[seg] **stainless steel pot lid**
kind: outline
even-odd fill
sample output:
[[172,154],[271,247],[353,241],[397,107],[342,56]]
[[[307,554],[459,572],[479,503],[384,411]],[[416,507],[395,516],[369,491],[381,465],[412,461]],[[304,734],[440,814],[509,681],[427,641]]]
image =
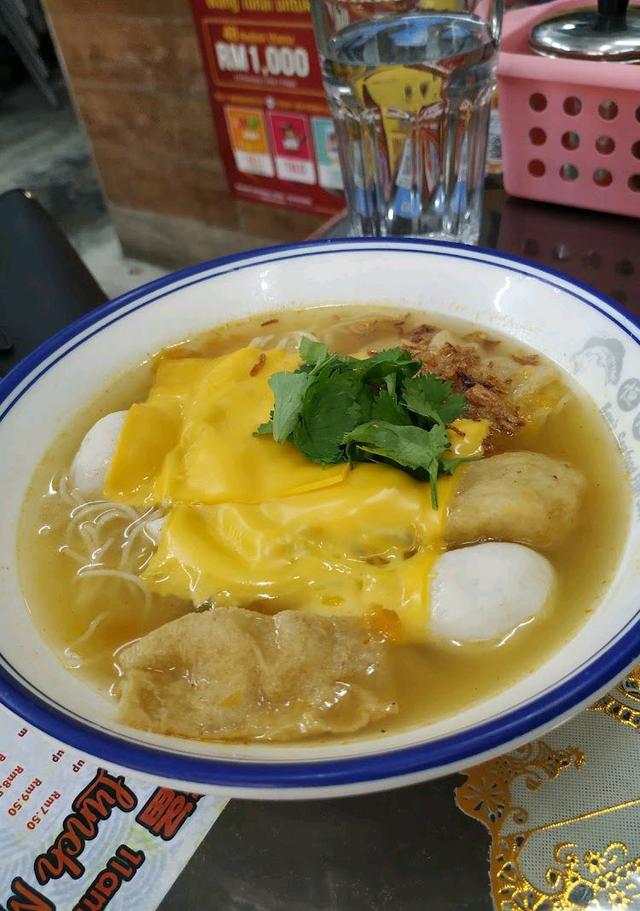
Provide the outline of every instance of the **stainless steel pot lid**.
[[529,42],[532,51],[545,56],[576,59],[629,63],[640,63],[640,8],[627,9],[628,0],[599,0],[598,9],[591,7],[575,9],[540,22],[533,28]]

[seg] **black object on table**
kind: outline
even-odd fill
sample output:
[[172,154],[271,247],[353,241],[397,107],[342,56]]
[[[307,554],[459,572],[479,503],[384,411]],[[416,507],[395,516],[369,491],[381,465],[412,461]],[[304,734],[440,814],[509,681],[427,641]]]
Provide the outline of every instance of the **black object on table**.
[[[456,809],[453,792],[463,777],[451,776],[421,785],[374,795],[321,801],[287,802],[231,801],[161,905],[161,911],[409,911],[492,911],[488,875],[488,837],[485,829]],[[0,370],[5,369],[55,330],[103,301],[105,296],[57,227],[34,201],[17,190],[0,197],[0,321],[14,348],[3,353],[6,342],[0,332]],[[482,245],[552,265],[612,296],[640,318],[640,221],[512,199],[495,183],[487,188]]]
[[16,189],[0,195],[0,376],[13,366],[36,346],[72,321],[106,300],[106,296],[56,223],[27,191]]

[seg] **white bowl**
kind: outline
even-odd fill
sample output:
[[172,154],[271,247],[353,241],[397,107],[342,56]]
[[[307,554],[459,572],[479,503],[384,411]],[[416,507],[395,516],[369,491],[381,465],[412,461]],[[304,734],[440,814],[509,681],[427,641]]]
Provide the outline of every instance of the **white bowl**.
[[[640,655],[640,501],[638,488],[640,444],[640,370],[639,328],[613,302],[557,273],[511,257],[459,245],[409,240],[348,240],[276,248],[235,256],[186,270],[133,291],[89,314],[38,348],[0,383],[0,605],[3,634],[0,659],[0,701],[32,724],[107,764],[197,792],[213,791],[231,796],[288,798],[359,793],[417,782],[465,767],[531,739],[575,713],[622,676]],[[237,745],[188,741],[135,731],[115,723],[113,706],[63,669],[36,631],[22,600],[16,567],[16,530],[23,497],[35,468],[61,427],[126,369],[181,338],[243,316],[306,306],[353,303],[394,305],[464,318],[509,335],[539,350],[572,374],[604,413],[625,455],[633,486],[632,523],[619,570],[602,603],[571,641],[536,670],[502,693],[431,725],[346,745]]]

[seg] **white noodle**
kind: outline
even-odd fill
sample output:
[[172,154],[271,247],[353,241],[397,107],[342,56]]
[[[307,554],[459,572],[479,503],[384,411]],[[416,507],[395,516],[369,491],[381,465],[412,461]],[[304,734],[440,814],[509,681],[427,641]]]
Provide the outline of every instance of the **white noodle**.
[[104,587],[107,583],[106,579],[102,577],[94,577],[85,575],[82,579],[84,583],[80,586],[76,595],[76,600],[78,607],[88,612],[93,606],[96,599]]
[[162,509],[150,507],[142,515],[138,515],[126,528],[124,531],[124,537],[127,538],[142,524],[160,517],[162,514]]
[[145,614],[151,604],[151,594],[142,581],[137,575],[117,569],[90,566],[80,567],[77,573],[78,578],[112,577],[136,586],[140,591],[144,598]]
[[63,653],[67,666],[78,667],[87,660],[81,657],[76,650],[80,646],[86,642],[93,634],[100,624],[108,615],[108,610],[102,610],[91,622],[85,631],[65,649]]
[[94,550],[91,555],[91,559],[92,565],[94,565],[101,560],[115,542],[116,538],[111,537],[101,545]]
[[156,543],[146,529],[147,522],[152,521],[162,516],[162,510],[151,508],[127,526],[123,535],[124,540],[121,544],[120,569],[124,569],[131,564],[131,554],[137,548],[133,561],[139,573],[149,561],[155,550]]
[[88,565],[92,565],[90,560],[88,564],[86,554],[81,554],[73,549],[68,544],[63,544],[58,549],[60,553],[71,558],[77,562],[82,566]]
[[90,552],[98,546],[98,538],[95,529],[92,528],[90,523],[83,521],[75,526],[72,524],[69,529],[69,534],[72,535],[76,531],[81,536],[86,547],[87,547]]
[[[130,506],[101,499],[86,502],[72,486],[68,477],[64,475],[50,483],[49,495],[59,498],[68,511],[69,516],[66,525],[64,542],[59,548],[59,552],[79,565],[74,576],[79,584],[75,604],[83,611],[90,610],[109,580],[118,580],[125,585],[132,586],[142,595],[140,623],[146,625],[153,597],[138,575],[151,558],[155,550],[155,542],[146,530],[146,523],[163,515],[162,509],[151,507],[141,513]],[[109,614],[110,610],[104,610],[91,619],[82,635],[65,649],[64,656],[66,664],[75,667],[98,660],[101,656],[86,658],[79,655],[76,650],[91,637]]]
[[96,516],[94,519],[90,520],[90,524],[96,529],[99,530],[108,524],[116,520],[122,521],[122,514],[115,510],[108,510]]

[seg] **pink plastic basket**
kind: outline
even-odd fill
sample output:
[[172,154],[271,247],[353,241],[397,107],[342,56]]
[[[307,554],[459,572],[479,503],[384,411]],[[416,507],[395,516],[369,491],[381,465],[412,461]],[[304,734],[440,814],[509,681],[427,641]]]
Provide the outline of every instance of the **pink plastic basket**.
[[498,68],[498,96],[502,127],[504,182],[507,192],[516,196],[632,216],[640,217],[640,66],[615,63],[549,59],[533,54],[528,48],[529,33],[535,22],[561,11],[584,5],[584,0],[559,0],[541,6],[507,13]]

